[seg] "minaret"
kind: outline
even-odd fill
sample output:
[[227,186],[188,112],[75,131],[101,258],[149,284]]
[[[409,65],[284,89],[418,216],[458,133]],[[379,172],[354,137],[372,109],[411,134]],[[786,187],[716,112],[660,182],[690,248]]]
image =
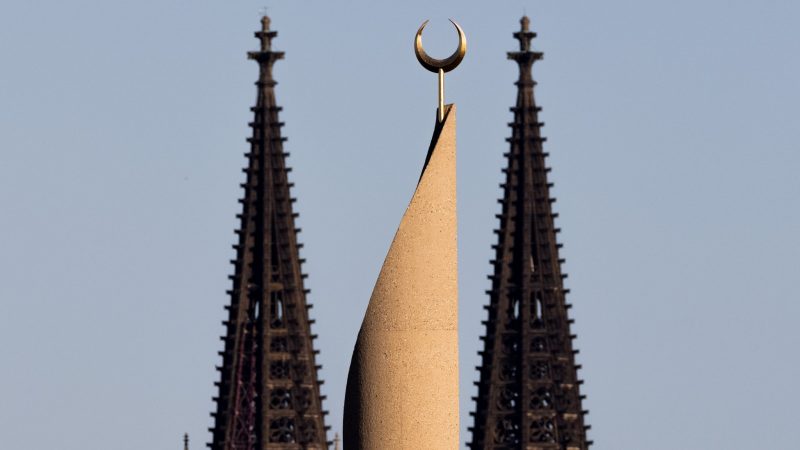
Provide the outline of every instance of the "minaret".
[[590,444],[586,439],[585,412],[581,407],[582,397],[575,361],[570,326],[574,321],[569,319],[562,272],[554,220],[558,216],[553,211],[546,158],[538,113],[542,110],[535,104],[532,65],[544,55],[531,49],[531,40],[537,35],[530,31],[528,17],[522,17],[521,30],[513,34],[520,43],[520,50],[507,55],[519,65],[517,105],[511,109],[514,115],[505,175],[500,222],[491,282],[490,297],[482,357],[472,432],[471,449],[585,450]]
[[457,233],[456,192],[456,105],[446,105],[442,122],[437,122],[418,184],[398,227],[373,290],[355,345],[348,376],[344,405],[343,442],[345,450],[456,450],[459,446]]
[[244,187],[240,228],[236,232],[238,236],[230,294],[229,319],[223,322],[226,328],[218,388],[210,448],[214,450],[328,449],[320,384],[314,350],[307,301],[298,242],[293,207],[286,158],[278,113],[282,109],[276,105],[271,66],[285,54],[271,49],[271,41],[278,33],[270,30],[270,19],[264,15],[261,31],[254,33],[261,43],[261,50],[248,53],[249,58],[258,62],[260,70],[252,127]]

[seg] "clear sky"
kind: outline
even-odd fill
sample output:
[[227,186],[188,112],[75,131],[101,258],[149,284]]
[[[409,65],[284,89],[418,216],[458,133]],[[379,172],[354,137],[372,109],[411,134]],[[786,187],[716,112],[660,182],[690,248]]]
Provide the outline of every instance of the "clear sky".
[[[322,370],[330,426],[340,431],[345,378],[355,337],[382,260],[416,182],[434,124],[436,77],[419,66],[412,53],[413,34],[423,19],[433,19],[424,36],[429,53],[442,58],[455,48],[455,34],[446,17],[460,21],[470,47],[464,63],[447,77],[447,101],[458,103],[462,442],[468,439],[477,357],[501,177],[517,67],[504,54],[516,48],[512,36],[525,9],[546,59],[536,64],[537,96],[543,112],[569,287],[592,438],[597,450],[738,449],[798,448],[800,271],[800,154],[798,146],[800,3],[796,1],[469,1],[284,1],[268,2],[278,48],[287,52],[275,69],[296,196]],[[193,450],[207,443],[228,281],[248,131],[258,66],[244,56],[257,47],[260,1],[36,1],[8,0],[0,3],[0,439],[5,449],[179,449],[182,432],[190,432]]]

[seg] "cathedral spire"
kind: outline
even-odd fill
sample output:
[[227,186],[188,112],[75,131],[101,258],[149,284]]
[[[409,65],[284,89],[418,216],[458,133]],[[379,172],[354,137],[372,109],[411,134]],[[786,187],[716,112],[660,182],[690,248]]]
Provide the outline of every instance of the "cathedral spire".
[[538,115],[541,109],[535,103],[532,67],[544,54],[532,50],[531,40],[537,35],[531,31],[529,17],[522,17],[520,30],[513,35],[520,43],[519,51],[509,52],[508,57],[519,65],[518,91],[511,130],[503,190],[502,206],[495,256],[487,309],[486,332],[479,370],[478,392],[471,440],[468,444],[472,450],[526,449],[531,450],[585,450],[590,444],[586,437],[580,387],[574,355],[568,310],[570,306],[566,302],[559,250],[552,203],[546,158]]
[[230,295],[228,319],[222,323],[226,328],[219,381],[210,448],[214,450],[292,450],[309,449],[320,450],[328,448],[320,385],[313,341],[316,336],[311,333],[306,289],[297,239],[296,217],[286,163],[279,111],[275,99],[272,67],[285,53],[272,50],[272,40],[278,32],[270,30],[270,19],[264,15],[261,30],[255,33],[261,44],[259,51],[249,52],[247,57],[258,62],[260,69],[252,128],[245,179],[238,235]]

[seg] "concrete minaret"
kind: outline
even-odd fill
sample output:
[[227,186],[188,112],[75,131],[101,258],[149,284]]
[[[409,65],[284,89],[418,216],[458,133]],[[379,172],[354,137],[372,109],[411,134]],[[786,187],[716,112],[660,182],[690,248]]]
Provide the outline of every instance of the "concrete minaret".
[[456,154],[456,110],[454,105],[447,105],[443,119],[437,123],[418,185],[397,230],[373,291],[356,343],[349,372],[345,402],[344,448],[348,450],[456,450],[459,445],[458,361],[457,330],[458,306],[457,279]]

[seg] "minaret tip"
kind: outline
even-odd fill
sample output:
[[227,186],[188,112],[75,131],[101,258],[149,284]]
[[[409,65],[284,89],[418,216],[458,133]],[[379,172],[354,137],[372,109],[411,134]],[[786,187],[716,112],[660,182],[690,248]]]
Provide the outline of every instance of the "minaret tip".
[[189,437],[188,433],[184,433],[183,441],[184,443],[184,450],[189,450]]
[[267,15],[263,15],[261,20],[262,26],[262,31],[266,32],[270,30],[271,19]]

